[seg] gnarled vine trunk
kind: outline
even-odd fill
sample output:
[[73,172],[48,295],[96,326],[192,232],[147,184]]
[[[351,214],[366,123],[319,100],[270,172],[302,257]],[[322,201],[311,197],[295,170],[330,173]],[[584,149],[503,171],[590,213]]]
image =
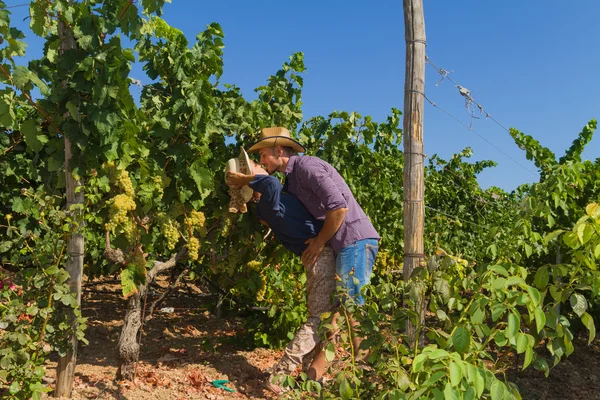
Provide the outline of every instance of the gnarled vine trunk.
[[144,288],[131,296],[128,300],[126,313],[124,319],[124,323],[118,343],[118,350],[119,364],[117,372],[117,379],[130,381],[134,380],[135,374],[135,364],[139,358],[140,346],[138,342],[138,336],[142,323],[142,308],[141,301],[146,290],[146,285]]
[[[118,343],[118,357],[119,363],[117,373],[117,379],[133,381],[135,377],[135,367],[136,363],[139,359],[140,348],[139,341],[139,336],[143,321],[143,313],[142,302],[147,292],[148,288],[156,276],[160,273],[174,267],[178,262],[187,258],[187,251],[185,245],[178,253],[174,255],[166,262],[155,262],[155,266],[147,273],[145,285],[138,285],[138,291],[129,297],[126,313],[124,319],[124,323]],[[107,251],[110,247],[109,241],[107,242]],[[108,255],[106,250],[104,255]]]

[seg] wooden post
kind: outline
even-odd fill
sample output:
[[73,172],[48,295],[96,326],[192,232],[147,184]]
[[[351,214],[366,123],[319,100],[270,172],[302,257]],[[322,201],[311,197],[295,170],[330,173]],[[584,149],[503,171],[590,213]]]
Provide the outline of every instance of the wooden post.
[[[65,267],[70,276],[69,281],[70,291],[76,295],[77,303],[81,306],[81,286],[84,252],[84,239],[81,233],[83,222],[81,211],[77,211],[71,214],[79,226],[67,241],[67,248],[70,256]],[[71,347],[65,356],[58,359],[57,369],[56,397],[71,397],[76,363],[78,341],[76,336],[71,336]],[[72,175],[71,162],[71,143],[68,137],[64,134],[66,184],[67,210],[70,214],[70,206],[77,204],[84,205],[84,193],[81,186],[81,182],[74,179]],[[61,42],[61,55],[68,50],[76,48],[76,43],[72,33],[61,19],[58,29]],[[74,315],[71,311],[69,317],[72,324],[76,324]],[[62,84],[66,86],[66,81]]]
[[[424,246],[423,242],[424,230],[424,161],[423,138],[423,117],[425,81],[425,46],[426,42],[423,6],[422,0],[403,0],[405,26],[406,60],[404,104],[404,211],[404,261],[403,278],[406,283],[409,279],[414,269],[418,267],[423,258]],[[416,306],[416,310],[420,316],[421,326],[424,322],[423,292]],[[412,342],[416,340],[416,328],[409,322],[407,332]]]

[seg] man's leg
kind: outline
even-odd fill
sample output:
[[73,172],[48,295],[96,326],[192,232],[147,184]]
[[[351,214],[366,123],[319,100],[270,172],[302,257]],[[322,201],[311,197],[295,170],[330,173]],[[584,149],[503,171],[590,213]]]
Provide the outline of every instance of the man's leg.
[[285,354],[275,367],[269,381],[271,389],[279,393],[277,390],[281,388],[271,382],[273,377],[277,375],[285,375],[293,373],[297,366],[301,364],[308,365],[308,359],[304,360],[319,343],[320,339],[318,332],[318,328],[320,323],[320,315],[327,311],[331,311],[331,294],[334,293],[336,284],[335,279],[335,260],[332,249],[327,245],[314,266],[306,269],[307,275],[307,301],[308,315],[307,322],[303,324],[285,350]]
[[[315,264],[306,268],[307,272],[307,276],[311,277],[309,285],[307,278],[307,305],[309,316],[318,318],[320,323],[320,317],[324,312],[333,312],[333,307],[332,298],[335,292],[337,282],[335,277],[336,273],[335,258],[332,248],[327,245]],[[327,363],[322,347],[321,341],[319,336],[316,350],[310,366],[306,371],[308,379],[317,380],[321,378],[325,370]]]
[[317,344],[318,336],[318,327],[320,320],[309,317],[306,323],[302,325],[284,351],[284,355],[278,363],[274,367],[271,374],[268,379],[267,385],[270,390],[279,394],[283,393],[287,390],[281,386],[280,381],[276,378],[279,376],[292,374],[296,369],[298,365],[302,364],[303,358],[313,350]]
[[302,364],[304,357],[310,353],[314,349],[317,344],[319,339],[318,332],[318,327],[320,322],[320,318],[309,317],[305,323],[299,328],[291,342],[286,346],[283,356],[273,369],[273,375],[287,375],[294,372],[298,365]]
[[[378,241],[374,239],[365,239],[353,243],[341,250],[336,259],[336,270],[341,279],[341,285],[346,289],[348,297],[353,299],[356,304],[360,306],[364,304],[364,299],[360,293],[363,286],[369,284],[373,266],[378,252]],[[355,358],[363,359],[369,353],[364,351],[359,352],[360,344],[363,338],[356,334],[357,322],[350,318],[350,323],[353,329],[353,345]]]

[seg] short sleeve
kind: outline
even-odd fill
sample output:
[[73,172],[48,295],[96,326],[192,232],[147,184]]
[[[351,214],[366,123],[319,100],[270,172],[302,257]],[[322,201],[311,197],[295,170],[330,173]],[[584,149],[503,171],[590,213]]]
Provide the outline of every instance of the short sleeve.
[[342,208],[347,208],[348,203],[342,192],[337,186],[325,165],[318,163],[313,163],[306,165],[300,165],[295,167],[295,172],[299,183],[305,188],[312,192],[321,202],[324,206],[326,211],[330,211]]

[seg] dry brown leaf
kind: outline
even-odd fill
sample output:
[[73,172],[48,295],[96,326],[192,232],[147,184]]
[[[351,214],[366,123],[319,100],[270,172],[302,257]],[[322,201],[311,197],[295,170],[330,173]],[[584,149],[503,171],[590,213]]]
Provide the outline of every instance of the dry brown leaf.
[[193,369],[188,375],[188,380],[190,381],[191,385],[197,388],[202,388],[206,385],[207,379],[202,372],[196,369]]

